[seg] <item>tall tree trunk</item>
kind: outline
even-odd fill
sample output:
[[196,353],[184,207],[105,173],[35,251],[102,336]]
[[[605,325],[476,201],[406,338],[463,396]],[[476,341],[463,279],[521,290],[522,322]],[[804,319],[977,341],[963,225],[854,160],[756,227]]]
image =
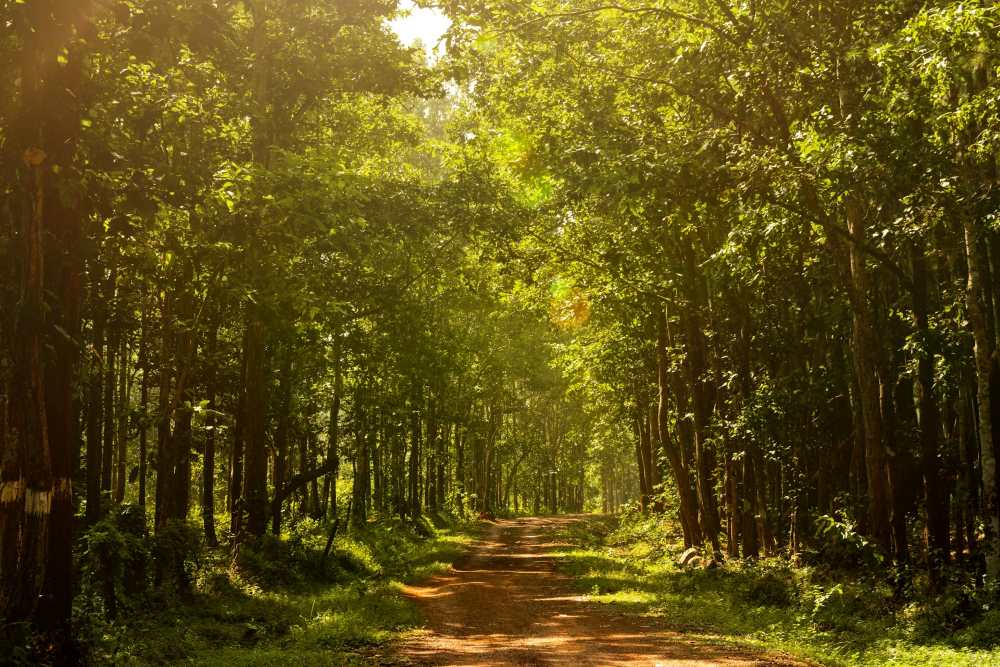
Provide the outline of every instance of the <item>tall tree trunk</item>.
[[403,435],[403,429],[401,425],[393,425],[391,432],[391,462],[393,485],[392,495],[393,511],[400,519],[405,519],[407,512],[406,492],[407,488],[406,482],[405,447]]
[[[852,346],[860,407],[864,426],[865,459],[868,485],[868,532],[884,555],[892,556],[890,516],[891,499],[887,477],[887,466],[880,401],[879,350],[869,299],[870,281],[865,255],[858,243],[848,243],[851,274]],[[864,214],[859,203],[852,198],[847,205],[848,232],[856,239],[863,240],[865,236]]]
[[437,491],[435,487],[436,471],[437,441],[438,437],[437,428],[437,416],[436,395],[432,394],[428,401],[428,410],[426,456],[427,465],[426,476],[427,487],[425,495],[427,505],[431,513],[436,513],[439,509],[437,505]]
[[104,289],[104,298],[110,309],[109,332],[105,355],[104,392],[104,417],[102,455],[101,488],[102,492],[107,492],[110,497],[115,449],[115,414],[117,406],[115,402],[116,368],[116,361],[120,336],[120,329],[118,321],[116,292],[117,276],[117,249],[112,247],[113,242],[108,244],[111,266]]
[[374,384],[368,390],[370,406],[365,416],[363,436],[365,443],[365,463],[363,471],[363,499],[366,511],[366,518],[373,506],[372,501],[374,466],[377,462],[377,443],[376,420],[377,414],[374,402]]
[[[277,424],[274,438],[275,448],[273,483],[276,496],[283,495],[286,478],[286,467],[288,455],[291,402],[292,362],[291,346],[286,344],[279,371],[278,406]],[[281,503],[273,503],[272,533],[277,536],[281,530]]]
[[465,468],[465,460],[464,456],[465,452],[465,428],[456,423],[455,430],[455,444],[456,454],[455,472],[456,488],[456,500],[458,511],[461,514],[464,510],[464,503],[466,487]]
[[[303,494],[303,504],[306,509],[303,513],[317,520],[322,520],[326,514],[329,496],[325,496],[321,503],[318,479],[314,479],[310,482],[307,499],[305,490]],[[319,451],[316,433],[309,429],[301,447],[301,457],[300,474],[304,474],[317,466],[318,455]],[[324,476],[324,485],[329,478],[330,473]]]
[[339,437],[339,425],[341,398],[343,392],[342,349],[340,337],[336,336],[334,342],[334,390],[331,402],[328,430],[327,449],[327,461],[333,464],[331,473],[326,476],[324,483],[324,498],[329,497],[330,509],[329,515],[336,522],[338,518],[336,486],[339,475],[340,462],[338,441]]
[[87,467],[86,520],[91,526],[102,517],[101,498],[101,460],[103,412],[103,386],[102,381],[104,365],[103,349],[105,332],[105,309],[100,294],[97,263],[96,258],[91,267],[91,300],[94,314],[92,323],[91,344],[93,352],[90,356],[88,366],[90,368],[87,389],[87,421],[86,448]]
[[[161,361],[160,414],[158,432],[156,529],[161,530],[172,521],[186,521],[190,502],[191,455],[193,438],[192,425],[193,411],[188,379],[189,368],[194,363],[195,337],[193,329],[194,312],[193,295],[185,288],[191,279],[192,268],[189,263],[175,290],[177,294],[176,323],[172,316],[169,296],[164,304]],[[183,571],[177,571],[179,581],[186,582]]]
[[173,351],[173,337],[171,321],[171,301],[169,295],[163,295],[161,309],[161,346],[159,364],[159,381],[157,431],[155,503],[154,525],[158,531],[164,526],[170,514],[168,506],[169,498],[168,484],[174,464],[173,448],[169,441],[171,433],[171,417],[169,413],[170,395],[172,383]]
[[266,531],[268,515],[267,477],[266,412],[266,384],[267,380],[265,350],[265,326],[257,304],[247,304],[247,329],[245,357],[246,361],[246,377],[244,414],[245,434],[245,482],[243,492],[243,503],[247,516],[246,528],[249,535],[259,539]]
[[420,482],[419,478],[420,468],[421,436],[421,414],[423,407],[423,400],[422,391],[419,387],[414,390],[414,394],[411,406],[411,447],[409,463],[409,511],[411,520],[415,522],[419,520],[421,513]]
[[203,527],[207,544],[214,547],[218,545],[215,523],[215,453],[217,420],[216,415],[218,348],[217,350],[218,326],[214,321],[209,327],[206,354],[207,371],[205,400],[207,408],[206,427],[203,462],[201,504]]
[[974,341],[975,376],[977,389],[980,451],[982,463],[983,509],[986,537],[984,548],[988,581],[995,584],[1000,577],[1000,516],[997,504],[997,473],[991,405],[991,387],[990,378],[993,352],[991,339],[988,332],[986,315],[983,303],[982,260],[979,245],[979,231],[971,218],[967,217],[963,221],[963,227],[968,271],[966,295],[968,315]]
[[140,389],[140,406],[138,419],[139,443],[138,490],[138,504],[145,509],[146,503],[148,429],[149,381],[150,370],[149,355],[149,343],[148,300],[144,290],[142,294],[139,364],[142,372],[142,377]]
[[369,397],[365,386],[356,387],[353,405],[353,414],[355,445],[354,470],[352,496],[352,515],[351,520],[355,525],[362,526],[367,522],[367,499],[370,487],[369,470],[369,443],[367,435],[367,411],[371,408],[368,404]]
[[698,496],[702,533],[712,544],[713,553],[720,554],[719,534],[721,529],[714,485],[715,455],[712,446],[708,441],[708,426],[712,410],[707,374],[708,368],[706,357],[704,334],[700,317],[690,310],[686,315],[687,325],[687,335],[686,344],[689,378],[692,388],[694,423],[694,438],[696,474],[695,479]]
[[373,493],[373,508],[381,514],[385,506],[385,477],[384,462],[386,449],[385,432],[382,424],[383,410],[378,410],[373,417],[369,436],[372,444],[372,459]]
[[435,486],[437,493],[437,507],[443,509],[445,505],[446,497],[446,448],[449,441],[450,426],[446,425],[437,441],[437,450],[436,454],[437,464],[437,480]]
[[119,356],[119,392],[118,428],[116,438],[118,447],[117,458],[117,467],[115,475],[114,503],[120,504],[124,501],[127,475],[128,436],[130,397],[129,366],[128,362],[129,354],[127,337],[123,336]]
[[245,509],[243,505],[244,458],[246,438],[246,401],[248,330],[244,328],[241,347],[239,384],[237,388],[237,407],[236,411],[231,452],[229,489],[228,490],[228,509],[231,513],[230,522],[230,534],[236,539],[243,530],[243,516]]
[[16,37],[19,81],[14,111],[4,132],[3,165],[9,165],[13,196],[5,207],[19,242],[12,249],[18,293],[9,353],[11,375],[3,397],[0,437],[0,604],[6,624],[32,623],[56,650],[55,661],[70,664],[76,661],[70,630],[72,589],[72,471],[75,434],[72,416],[79,326],[80,277],[79,252],[84,216],[81,203],[72,201],[76,175],[74,161],[81,117],[80,100],[83,88],[82,54],[74,42],[86,23],[90,2],[47,2],[43,9],[31,4],[7,26]]
[[[650,445],[649,457],[647,463],[650,491],[655,500],[652,504],[655,512],[663,512],[662,494],[663,490],[663,473],[661,468],[662,456],[665,446],[661,443],[658,428],[658,405],[656,401],[650,401],[647,406],[646,415],[647,429],[649,433]],[[580,460],[585,459],[585,453],[579,455]]]
[[645,409],[637,399],[633,421],[636,435],[636,456],[637,470],[639,477],[640,495],[639,500],[641,512],[645,513],[648,509],[651,492],[651,485],[649,477],[648,462],[650,447],[648,425],[645,419]]
[[[247,513],[246,531],[255,539],[264,536],[268,522],[266,423],[266,386],[267,374],[266,345],[267,333],[261,301],[263,297],[260,289],[254,299],[246,304],[245,358],[246,374],[244,387],[245,397],[243,408],[245,445],[244,480],[241,506]],[[253,0],[248,6],[252,24],[252,59],[253,63],[251,128],[252,136],[252,161],[258,170],[269,169],[271,146],[273,140],[270,113],[270,48],[266,25],[269,12],[267,0]],[[259,274],[259,259],[256,239],[251,236],[246,255],[245,269],[254,282]],[[260,211],[253,211],[254,223],[249,231],[252,236],[260,227]]]
[[[759,558],[760,540],[760,532],[758,526],[758,518],[764,509],[758,505],[759,489],[756,463],[761,454],[752,438],[744,438],[740,490],[739,497],[742,498],[741,519],[742,552],[745,559],[755,559]],[[751,347],[752,335],[752,323],[748,308],[740,308],[741,315],[738,339],[739,377],[740,397],[745,407],[752,399]]]
[[980,484],[980,476],[977,471],[978,449],[976,442],[975,421],[973,400],[969,390],[969,383],[963,379],[959,385],[958,437],[960,470],[958,478],[958,487],[959,504],[963,509],[963,517],[958,528],[964,537],[963,541],[970,555],[975,553],[978,548],[977,526],[976,517],[981,507],[979,490]]
[[738,508],[738,494],[736,474],[736,467],[733,461],[728,441],[727,444],[724,465],[725,485],[727,544],[727,553],[729,557],[734,559],[739,558],[741,518]]
[[[897,580],[900,594],[909,577],[908,567],[910,559],[909,550],[908,525],[916,505],[917,495],[914,489],[916,481],[916,466],[909,445],[886,438],[886,449],[888,453],[890,490],[892,495],[891,520],[893,538],[894,556],[900,576]],[[914,387],[909,378],[901,378],[894,388],[884,386],[882,399],[883,419],[886,433],[915,433],[916,412],[913,403]]]
[[934,359],[928,318],[929,310],[927,289],[928,281],[927,263],[922,245],[914,245],[911,249],[911,264],[913,283],[912,293],[914,324],[920,339],[916,392],[918,397],[920,438],[921,466],[925,496],[925,507],[927,520],[926,543],[928,558],[927,563],[931,589],[935,592],[940,591],[942,567],[948,562],[950,550],[948,496],[941,473],[944,468],[940,455],[939,435],[941,431],[941,422],[934,382]]
[[756,471],[755,457],[752,452],[745,452],[743,457],[742,476],[742,496],[744,504],[741,515],[742,554],[745,559],[755,559],[759,558],[760,540],[760,530],[758,524],[758,518],[760,511],[757,502],[759,495]]
[[170,473],[171,478],[170,482],[171,510],[170,518],[186,521],[190,507],[191,461],[193,440],[192,421],[193,411],[190,406],[191,394],[186,385],[181,393],[181,403],[177,408],[175,414],[175,427],[170,439],[173,453],[174,468]]
[[692,482],[681,451],[679,442],[669,433],[669,389],[670,379],[669,360],[667,356],[667,316],[664,308],[657,308],[655,315],[657,338],[656,352],[658,393],[657,426],[660,444],[670,466],[678,492],[681,522],[687,547],[703,545],[703,537],[697,516],[697,501]]

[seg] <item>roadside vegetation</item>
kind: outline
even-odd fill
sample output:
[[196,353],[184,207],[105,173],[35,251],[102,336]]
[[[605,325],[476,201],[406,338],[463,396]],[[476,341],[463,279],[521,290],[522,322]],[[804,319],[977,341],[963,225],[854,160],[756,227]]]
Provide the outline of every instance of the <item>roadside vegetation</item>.
[[[396,520],[377,521],[337,536],[327,559],[322,559],[329,533],[317,521],[305,517],[289,526],[280,537],[268,536],[253,548],[243,547],[236,564],[228,547],[202,548],[196,535],[177,531],[168,547],[162,539],[140,538],[128,532],[125,508],[107,517],[87,534],[91,545],[81,559],[87,570],[75,609],[78,630],[93,664],[138,665],[192,664],[199,665],[319,665],[370,664],[394,640],[422,624],[418,611],[401,593],[401,586],[445,570],[462,552],[477,528],[477,523],[442,515],[424,518],[418,523]],[[182,558],[187,581],[162,582],[155,587],[134,584],[137,577],[150,584],[162,558]],[[32,664],[26,652],[15,664]]]
[[783,557],[730,561],[710,566],[700,556],[687,566],[679,564],[685,548],[675,521],[665,515],[645,516],[634,510],[615,517],[603,517],[574,524],[565,538],[575,546],[565,548],[562,568],[574,577],[576,586],[593,601],[613,606],[624,613],[650,616],[692,639],[752,646],[835,667],[918,666],[983,667],[1000,663],[1000,611],[981,611],[973,585],[957,571],[945,591],[937,596],[899,595],[890,572],[865,565],[869,554],[860,539],[843,533],[827,538],[827,550],[840,550],[842,566],[830,565],[819,551],[804,551],[796,561]]

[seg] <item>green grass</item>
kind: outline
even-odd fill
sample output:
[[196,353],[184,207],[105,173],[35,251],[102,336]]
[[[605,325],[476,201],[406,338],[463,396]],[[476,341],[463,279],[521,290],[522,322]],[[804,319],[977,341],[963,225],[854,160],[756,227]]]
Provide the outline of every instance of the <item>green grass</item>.
[[1000,664],[1000,614],[990,611],[959,628],[952,623],[956,602],[945,598],[902,604],[894,602],[890,585],[868,574],[845,575],[789,563],[786,559],[766,559],[752,566],[733,561],[715,569],[683,568],[675,563],[680,549],[666,520],[632,518],[618,528],[608,518],[596,518],[571,528],[565,540],[579,546],[564,548],[562,568],[575,578],[576,586],[593,601],[613,606],[621,612],[660,618],[667,626],[707,642],[736,644],[786,653],[815,663],[837,667],[918,666],[981,667]]
[[245,557],[242,568],[231,568],[224,549],[206,553],[198,570],[195,589],[191,595],[148,599],[112,624],[96,623],[91,630],[92,659],[95,664],[136,665],[338,665],[371,664],[379,648],[420,625],[422,619],[414,606],[400,594],[401,583],[416,581],[445,569],[462,554],[478,526],[439,519],[433,524],[427,521],[418,529],[397,521],[378,522],[338,538],[325,569],[318,564],[326,538],[318,526],[305,525],[280,540],[270,539]]

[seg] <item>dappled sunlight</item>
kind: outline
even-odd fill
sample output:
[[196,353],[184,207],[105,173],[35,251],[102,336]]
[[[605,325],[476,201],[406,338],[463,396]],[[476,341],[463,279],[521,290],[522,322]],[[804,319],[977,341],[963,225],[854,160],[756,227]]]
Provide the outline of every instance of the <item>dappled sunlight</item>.
[[763,665],[815,660],[838,667],[1000,666],[1000,9],[995,0],[211,0],[6,0],[0,3],[0,507],[0,667],[135,665]]
[[488,536],[478,542],[469,557],[456,563],[450,571],[422,585],[403,589],[425,613],[428,631],[412,638],[402,649],[406,657],[421,664],[462,666],[531,665],[539,664],[568,665],[792,665],[796,663],[715,643],[694,642],[659,626],[655,619],[624,617],[591,600],[589,595],[572,592],[572,582],[556,569],[571,545],[552,538],[583,518],[568,516],[501,521],[492,525]]

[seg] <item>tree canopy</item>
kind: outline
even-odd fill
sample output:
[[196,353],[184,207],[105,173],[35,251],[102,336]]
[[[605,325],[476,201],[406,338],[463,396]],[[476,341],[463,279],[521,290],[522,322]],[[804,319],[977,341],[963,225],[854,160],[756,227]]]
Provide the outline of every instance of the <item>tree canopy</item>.
[[[19,0],[0,3],[0,560],[0,607],[5,625],[25,623],[58,641],[48,659],[64,665],[80,657],[69,638],[80,569],[74,563],[94,526],[136,506],[142,538],[185,535],[231,549],[234,564],[269,533],[309,517],[334,528],[397,517],[416,523],[426,514],[637,510],[676,518],[682,541],[714,562],[779,555],[836,559],[837,534],[885,568],[902,596],[915,587],[938,594],[959,571],[988,608],[1000,584],[1000,514],[996,457],[1000,447],[1000,96],[1000,15],[993,2],[668,0],[572,1],[443,0],[435,5],[451,19],[440,60],[400,42],[388,23],[400,11],[395,0],[122,0]],[[190,587],[182,560],[157,559],[152,586]]]

